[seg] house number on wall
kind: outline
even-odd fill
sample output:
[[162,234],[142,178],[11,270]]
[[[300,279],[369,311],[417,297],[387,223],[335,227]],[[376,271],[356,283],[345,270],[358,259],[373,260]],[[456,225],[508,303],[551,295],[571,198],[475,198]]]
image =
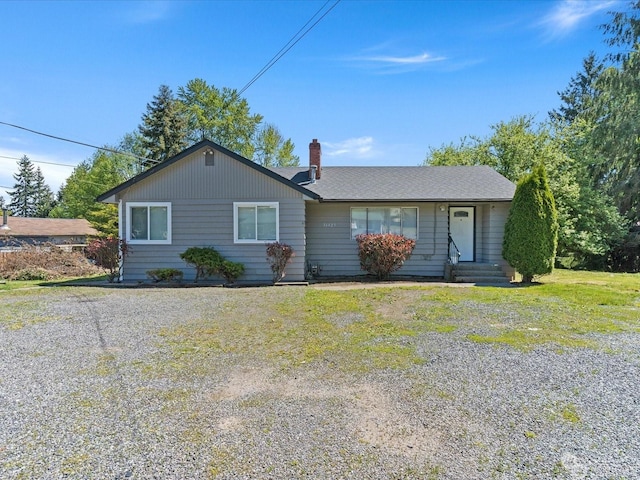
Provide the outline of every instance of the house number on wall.
[[336,223],[323,223],[323,226],[326,228],[332,228],[336,227]]

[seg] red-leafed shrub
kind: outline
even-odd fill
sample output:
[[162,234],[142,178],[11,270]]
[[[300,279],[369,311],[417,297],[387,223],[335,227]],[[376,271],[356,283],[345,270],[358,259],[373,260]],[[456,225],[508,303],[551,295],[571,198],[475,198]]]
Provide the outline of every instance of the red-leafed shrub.
[[393,234],[361,234],[356,236],[358,248],[361,269],[366,271],[371,274],[376,276],[379,280],[388,279],[391,273],[401,268],[404,263],[411,255],[415,246],[415,240],[407,238],[401,235]]
[[129,247],[125,240],[112,236],[95,239],[88,244],[86,248],[86,254],[89,259],[93,260],[96,265],[102,268],[107,272],[108,280],[111,283],[119,279],[122,272],[122,268],[124,259],[128,253]]
[[288,244],[277,242],[267,244],[267,250],[266,248],[267,260],[270,265],[273,275],[273,282],[276,283],[283,279],[286,275],[285,271],[286,267],[292,260],[295,255],[293,248]]

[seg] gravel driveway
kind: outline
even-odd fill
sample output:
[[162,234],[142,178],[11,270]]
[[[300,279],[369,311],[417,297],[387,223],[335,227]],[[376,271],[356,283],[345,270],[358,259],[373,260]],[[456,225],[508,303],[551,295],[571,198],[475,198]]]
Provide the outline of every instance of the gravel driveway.
[[[0,478],[194,479],[198,478],[315,479],[419,479],[555,478],[640,479],[640,334],[622,333],[599,338],[601,348],[577,348],[559,352],[552,347],[540,347],[530,352],[470,342],[461,332],[428,332],[405,340],[423,361],[406,368],[347,371],[334,368],[330,359],[292,367],[257,357],[248,343],[244,351],[187,349],[176,343],[174,333],[196,324],[224,330],[226,322],[259,313],[266,301],[283,300],[301,295],[304,288],[224,289],[220,288],[144,289],[77,288],[73,287],[0,294],[5,319],[0,324]],[[423,290],[414,289],[405,294],[419,296]]]

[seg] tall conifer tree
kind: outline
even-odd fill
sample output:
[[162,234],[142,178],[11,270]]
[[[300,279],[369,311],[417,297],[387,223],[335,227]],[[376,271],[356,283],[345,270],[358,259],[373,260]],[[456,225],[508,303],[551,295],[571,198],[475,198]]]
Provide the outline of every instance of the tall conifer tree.
[[9,192],[10,198],[10,202],[8,206],[14,216],[25,217],[32,217],[36,216],[36,208],[35,204],[36,194],[36,173],[33,164],[25,154],[18,162],[18,172],[12,176],[16,182],[11,192]]
[[171,89],[165,85],[160,85],[158,93],[147,106],[147,111],[142,117],[142,124],[138,127],[142,138],[142,145],[146,151],[146,156],[156,162],[149,162],[148,167],[156,163],[162,162],[182,151],[187,145],[187,121],[180,104],[175,98]]
[[532,173],[525,176],[518,182],[505,228],[503,243],[503,256],[512,267],[522,274],[523,282],[530,283],[534,276],[552,273],[557,247],[558,225],[557,214],[554,198],[549,186],[544,166],[540,164],[533,169]]
[[55,200],[54,195],[50,187],[46,183],[43,174],[38,166],[35,173],[35,179],[34,200],[35,216],[43,218],[47,217],[55,205]]

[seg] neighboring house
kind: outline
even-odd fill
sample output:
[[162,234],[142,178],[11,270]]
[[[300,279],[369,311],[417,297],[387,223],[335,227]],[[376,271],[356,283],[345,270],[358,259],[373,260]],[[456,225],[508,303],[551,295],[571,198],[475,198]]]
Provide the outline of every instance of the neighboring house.
[[8,216],[4,210],[2,223],[0,227],[0,248],[13,248],[25,244],[31,245],[48,243],[65,246],[69,248],[86,245],[88,237],[99,234],[85,219],[68,219],[46,218],[18,217]]
[[246,270],[242,280],[253,282],[270,282],[272,275],[266,259],[265,244],[277,240],[291,245],[297,255],[288,267],[286,281],[300,281],[312,276],[325,277],[362,275],[354,236],[361,233],[399,233],[417,240],[413,254],[397,275],[443,278],[446,265],[458,259],[450,247],[450,234],[461,253],[460,262],[498,264],[509,278],[515,274],[501,256],[503,231],[515,188],[513,183],[487,166],[417,167],[321,167],[321,146],[315,139],[310,145],[310,166],[303,168],[265,168],[210,141],[205,140],[101,195],[99,201],[118,204],[120,234],[130,245],[130,252],[124,263],[124,280],[144,280],[148,269],[172,267],[183,270],[186,278],[193,278],[195,271],[179,259],[179,254],[191,246],[213,246],[227,259],[245,264]]

